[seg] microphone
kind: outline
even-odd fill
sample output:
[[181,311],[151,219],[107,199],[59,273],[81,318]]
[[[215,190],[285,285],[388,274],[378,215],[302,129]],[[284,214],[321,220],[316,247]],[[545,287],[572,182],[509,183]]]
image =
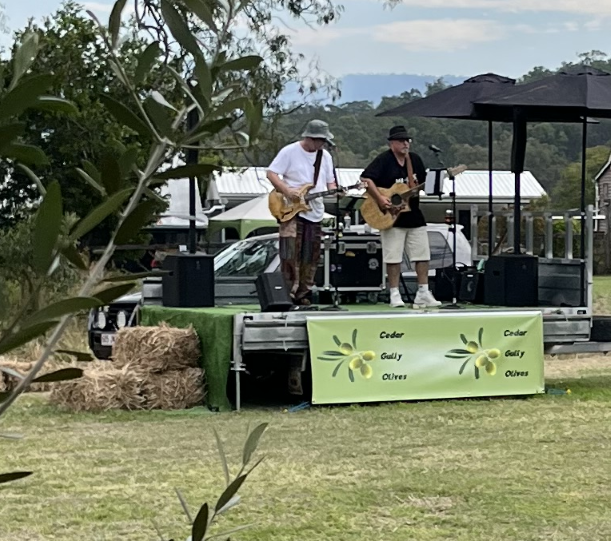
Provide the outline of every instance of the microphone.
[[429,147],[430,150],[436,153],[441,153],[442,151],[435,145],[431,144]]

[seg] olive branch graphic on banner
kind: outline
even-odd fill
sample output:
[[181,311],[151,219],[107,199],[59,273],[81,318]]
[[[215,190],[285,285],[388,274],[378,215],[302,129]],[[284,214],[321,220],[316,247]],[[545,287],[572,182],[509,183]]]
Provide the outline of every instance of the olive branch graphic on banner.
[[357,328],[352,331],[351,342],[344,342],[335,335],[332,338],[338,349],[325,351],[316,359],[327,362],[337,362],[331,377],[336,377],[341,367],[347,362],[348,370],[348,377],[353,384],[355,380],[355,372],[359,372],[364,379],[370,379],[373,374],[373,369],[370,364],[375,358],[376,354],[372,351],[358,351],[357,344]]
[[464,334],[460,334],[460,338],[463,343],[464,348],[449,350],[444,357],[452,359],[465,359],[458,372],[461,376],[467,365],[473,361],[475,379],[480,379],[480,369],[484,369],[489,376],[495,376],[497,369],[496,364],[494,360],[499,358],[501,353],[499,349],[495,348],[489,349],[484,349],[483,344],[483,333],[484,329],[480,327],[477,342],[468,340]]

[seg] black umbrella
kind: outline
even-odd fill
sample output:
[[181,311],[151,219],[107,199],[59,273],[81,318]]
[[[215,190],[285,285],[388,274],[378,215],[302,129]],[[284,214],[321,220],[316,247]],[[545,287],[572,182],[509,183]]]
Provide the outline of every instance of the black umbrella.
[[473,104],[476,116],[487,119],[514,123],[514,134],[512,154],[512,170],[516,176],[515,181],[516,189],[514,229],[514,252],[519,253],[520,226],[519,189],[519,175],[523,171],[526,143],[526,122],[553,122],[582,123],[581,209],[581,257],[584,258],[585,240],[584,224],[585,220],[585,188],[586,166],[587,124],[593,122],[587,117],[611,118],[611,73],[587,66],[574,66],[560,71],[553,75],[534,82],[515,86],[506,90],[503,94],[474,100]]
[[492,247],[493,189],[493,167],[492,146],[493,142],[492,119],[481,117],[473,105],[474,100],[482,100],[499,94],[503,94],[515,86],[515,80],[492,73],[486,73],[469,78],[459,85],[453,86],[421,99],[415,100],[378,114],[375,116],[396,116],[442,118],[457,119],[488,120],[488,139],[489,153],[488,157],[489,175],[489,200],[488,204],[489,216],[488,232],[489,254]]

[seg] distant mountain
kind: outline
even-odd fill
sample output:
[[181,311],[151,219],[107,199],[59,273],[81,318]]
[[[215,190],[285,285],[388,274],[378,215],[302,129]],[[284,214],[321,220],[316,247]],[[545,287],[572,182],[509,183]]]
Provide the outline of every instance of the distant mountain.
[[[342,94],[340,102],[363,101],[370,101],[377,105],[383,96],[396,96],[406,91],[416,89],[422,92],[426,91],[426,83],[432,83],[440,77],[438,76],[406,74],[348,74],[341,79],[341,90]],[[455,85],[461,83],[468,77],[448,76],[442,76],[446,84]]]
[[[342,97],[335,103],[343,103],[357,101],[370,101],[376,106],[384,96],[396,96],[406,91],[417,89],[423,93],[426,89],[426,83],[431,83],[437,80],[440,76],[428,75],[402,74],[350,74],[341,78],[341,87]],[[447,84],[454,85],[462,83],[467,77],[463,76],[446,75],[441,76]],[[299,98],[293,85],[289,85],[286,90],[285,99],[289,101],[293,101]],[[326,102],[326,96],[320,95],[315,98]]]

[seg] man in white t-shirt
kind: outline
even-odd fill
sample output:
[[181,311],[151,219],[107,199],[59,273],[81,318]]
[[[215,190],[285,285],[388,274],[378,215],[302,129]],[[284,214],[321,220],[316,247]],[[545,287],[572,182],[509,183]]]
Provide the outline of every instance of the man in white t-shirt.
[[[310,193],[321,192],[336,188],[332,158],[324,146],[332,143],[333,137],[326,122],[319,120],[312,120],[306,126],[301,140],[288,145],[281,149],[268,168],[267,176],[274,188],[289,198],[296,197],[298,189],[306,185],[315,185]],[[290,221],[281,223],[279,227],[281,269],[289,287],[295,304],[311,304],[307,297],[314,283],[314,278],[319,261],[322,232],[321,224],[324,214],[323,197],[309,201],[310,210],[301,213]]]

